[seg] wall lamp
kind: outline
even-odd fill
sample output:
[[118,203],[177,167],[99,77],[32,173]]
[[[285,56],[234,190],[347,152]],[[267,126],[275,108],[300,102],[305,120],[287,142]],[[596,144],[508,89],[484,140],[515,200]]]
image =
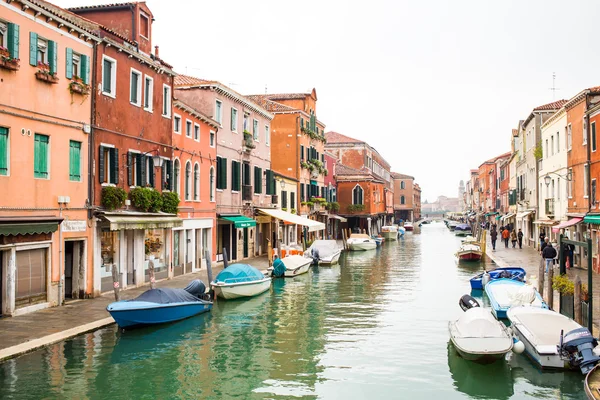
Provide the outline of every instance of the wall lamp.
[[[160,156],[160,152],[158,148],[140,154],[140,156],[145,156],[153,154],[152,156],[153,166],[156,167],[161,168],[163,165],[164,159]],[[136,159],[133,159],[132,162],[134,164],[136,163]],[[127,157],[127,153],[122,156]],[[140,153],[132,153],[136,155]]]
[[545,178],[544,176],[544,181],[547,187],[548,186],[549,186],[551,182],[552,178],[550,176],[551,174],[567,180],[568,181],[572,181],[572,172],[570,171],[565,175],[561,175],[557,173],[553,172],[546,174]]

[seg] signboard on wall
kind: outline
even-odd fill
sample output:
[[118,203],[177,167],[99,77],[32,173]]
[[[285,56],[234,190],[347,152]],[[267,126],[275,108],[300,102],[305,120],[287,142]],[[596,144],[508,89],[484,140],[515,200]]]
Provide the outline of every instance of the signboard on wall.
[[85,232],[87,228],[87,224],[85,220],[64,220],[61,224],[61,228],[62,232]]

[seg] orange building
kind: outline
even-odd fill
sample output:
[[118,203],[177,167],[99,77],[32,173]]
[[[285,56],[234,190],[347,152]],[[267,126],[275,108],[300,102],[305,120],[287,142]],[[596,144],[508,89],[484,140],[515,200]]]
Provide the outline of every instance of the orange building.
[[587,89],[582,91],[565,104],[565,108],[567,112],[567,128],[566,137],[568,174],[572,175],[572,180],[567,183],[568,187],[567,191],[568,203],[567,215],[571,217],[583,217],[589,210],[589,172],[588,156],[587,135],[584,130],[585,124],[584,116],[587,110],[587,103],[589,91]]
[[173,228],[173,267],[175,276],[195,271],[206,265],[205,251],[209,249],[213,262],[216,254],[216,210],[215,193],[216,151],[217,135],[219,124],[209,117],[180,100],[175,99],[173,115],[174,119],[173,134],[174,190],[178,193],[181,200],[179,207],[179,215],[183,220],[183,227]]
[[415,214],[415,206],[414,202],[416,194],[415,189],[414,177],[409,175],[392,172],[391,174],[394,185],[394,219],[396,223],[400,220],[413,222],[418,220]]
[[0,47],[0,90],[2,94],[0,104],[0,246],[0,315],[16,315],[59,304],[66,298],[83,298],[92,295],[93,286],[93,242],[88,220],[88,211],[91,199],[88,192],[89,137],[91,114],[91,98],[87,94],[91,84],[90,68],[94,45],[99,39],[91,32],[95,26],[70,14],[68,20],[56,8],[39,6],[36,1],[0,2]]
[[413,213],[415,221],[419,220],[421,217],[421,193],[422,191],[420,186],[416,183],[414,183],[413,186]]

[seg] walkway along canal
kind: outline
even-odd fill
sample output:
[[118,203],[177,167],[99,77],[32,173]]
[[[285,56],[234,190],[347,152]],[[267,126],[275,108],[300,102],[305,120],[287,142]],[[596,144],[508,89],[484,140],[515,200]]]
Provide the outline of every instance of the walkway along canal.
[[460,316],[459,297],[470,291],[468,279],[484,266],[478,263],[458,265],[453,255],[460,242],[441,222],[423,226],[421,233],[408,233],[398,242],[385,243],[383,249],[343,254],[340,265],[331,268],[315,267],[307,274],[293,279],[275,280],[271,291],[248,301],[218,301],[211,313],[170,325],[121,333],[113,326],[74,338],[0,364],[0,399],[74,398],[149,399],[223,399],[227,398],[254,399],[318,398],[329,399],[433,399],[489,398],[494,399],[584,399],[583,378],[579,372],[540,372],[522,355],[510,355],[510,360],[483,366],[460,359],[449,344],[447,324]]

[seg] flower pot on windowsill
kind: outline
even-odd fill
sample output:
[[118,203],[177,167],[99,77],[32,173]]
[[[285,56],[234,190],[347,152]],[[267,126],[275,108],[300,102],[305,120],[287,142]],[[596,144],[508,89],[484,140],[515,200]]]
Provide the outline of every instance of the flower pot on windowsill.
[[0,57],[0,68],[8,70],[15,71],[19,70],[20,66],[20,63],[19,59],[12,58],[12,59],[8,57]]
[[72,94],[74,93],[84,95],[88,95],[90,90],[90,89],[89,85],[87,85],[81,82],[77,81],[72,81],[69,85],[69,89]]
[[54,73],[54,75],[41,71],[39,71],[35,73],[36,79],[49,83],[54,84],[58,83],[59,79]]

